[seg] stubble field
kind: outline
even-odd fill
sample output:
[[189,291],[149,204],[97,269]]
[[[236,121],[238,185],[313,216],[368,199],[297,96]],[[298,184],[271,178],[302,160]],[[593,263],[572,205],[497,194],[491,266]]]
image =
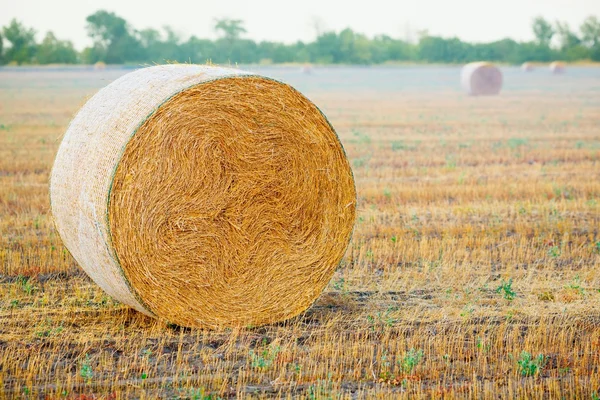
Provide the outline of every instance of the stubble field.
[[268,69],[259,71],[292,82],[322,108],[336,128],[353,165],[359,197],[357,223],[349,250],[325,292],[304,314],[280,324],[213,331],[190,330],[150,319],[112,300],[84,274],[59,241],[49,210],[48,178],[57,147],[71,117],[87,98],[126,71],[47,70],[0,70],[0,380],[4,398],[189,398],[270,397],[333,398],[600,398],[600,69],[574,68],[561,77],[539,70],[529,75],[513,69],[505,70],[506,88],[500,97],[470,98],[459,92],[457,68],[318,69],[308,76],[294,69]]

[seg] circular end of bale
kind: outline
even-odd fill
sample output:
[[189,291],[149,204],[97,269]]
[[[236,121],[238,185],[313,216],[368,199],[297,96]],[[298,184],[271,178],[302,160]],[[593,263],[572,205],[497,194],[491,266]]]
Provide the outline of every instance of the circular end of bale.
[[[255,326],[289,319],[307,309],[321,293],[341,261],[350,240],[356,214],[356,192],[351,168],[341,144],[332,126],[313,103],[290,86],[264,77],[249,74],[227,76],[208,80],[175,92],[142,121],[127,141],[118,160],[111,168],[110,187],[106,194],[106,243],[129,292],[121,296],[106,277],[111,266],[99,271],[91,263],[102,263],[101,258],[75,256],[94,280],[119,299],[125,295],[136,299],[128,301],[141,311],[178,325],[196,327]],[[103,224],[103,216],[96,216],[92,223]],[[70,228],[58,223],[62,235]],[[122,109],[122,118],[130,118],[127,109]]]
[[461,72],[461,79],[463,87],[468,94],[474,96],[486,96],[499,94],[503,83],[503,78],[501,70],[491,63],[487,62],[477,62],[465,65]]

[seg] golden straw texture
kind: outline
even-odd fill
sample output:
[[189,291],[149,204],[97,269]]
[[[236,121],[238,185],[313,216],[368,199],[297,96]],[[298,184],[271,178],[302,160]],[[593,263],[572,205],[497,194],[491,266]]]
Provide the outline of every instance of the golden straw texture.
[[503,77],[501,72],[497,67],[490,63],[484,62],[476,62],[465,65],[462,69],[461,78],[462,86],[469,95],[477,96],[494,95],[499,94],[503,83]]
[[211,327],[265,324],[290,318],[305,310],[316,298],[328,282],[341,259],[349,242],[355,218],[356,194],[350,166],[335,132],[316,106],[290,86],[263,77],[228,73],[225,77],[210,80],[176,91],[139,125],[128,141],[120,158],[114,165],[110,189],[106,191],[108,231],[107,244],[130,292],[146,313],[183,326]]

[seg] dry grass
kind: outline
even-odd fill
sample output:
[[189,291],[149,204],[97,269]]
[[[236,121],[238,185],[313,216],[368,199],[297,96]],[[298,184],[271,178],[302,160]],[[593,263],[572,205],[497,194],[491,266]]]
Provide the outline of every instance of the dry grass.
[[59,74],[48,80],[2,75],[0,98],[0,268],[0,377],[7,397],[99,398],[164,397],[199,398],[238,396],[328,398],[370,397],[589,398],[600,393],[600,180],[599,91],[587,90],[585,81],[577,91],[564,86],[557,92],[506,92],[500,97],[473,100],[457,93],[375,95],[350,91],[310,94],[324,108],[339,133],[353,163],[359,196],[358,221],[351,246],[338,272],[316,304],[300,316],[285,323],[256,328],[215,331],[191,330],[164,325],[113,302],[78,269],[53,231],[49,213],[47,178],[59,137],[84,98],[106,82],[94,82],[92,76]]

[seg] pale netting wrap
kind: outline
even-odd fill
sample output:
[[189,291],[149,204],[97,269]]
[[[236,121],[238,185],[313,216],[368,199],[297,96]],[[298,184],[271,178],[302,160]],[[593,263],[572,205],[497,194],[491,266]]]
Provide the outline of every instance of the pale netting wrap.
[[476,96],[495,95],[499,94],[502,87],[503,79],[501,71],[497,67],[490,63],[486,62],[474,62],[464,66],[461,71],[461,84],[464,90],[470,95]]
[[125,75],[101,90],[86,103],[71,122],[58,151],[50,180],[51,205],[57,229],[64,243],[78,263],[95,282],[111,296],[147,315],[152,315],[134,295],[122,273],[110,242],[108,222],[108,199],[115,170],[129,140],[143,121],[164,102],[175,94],[194,85],[219,78],[236,75],[251,75],[240,70],[203,66],[177,65],[166,65],[141,69]]

